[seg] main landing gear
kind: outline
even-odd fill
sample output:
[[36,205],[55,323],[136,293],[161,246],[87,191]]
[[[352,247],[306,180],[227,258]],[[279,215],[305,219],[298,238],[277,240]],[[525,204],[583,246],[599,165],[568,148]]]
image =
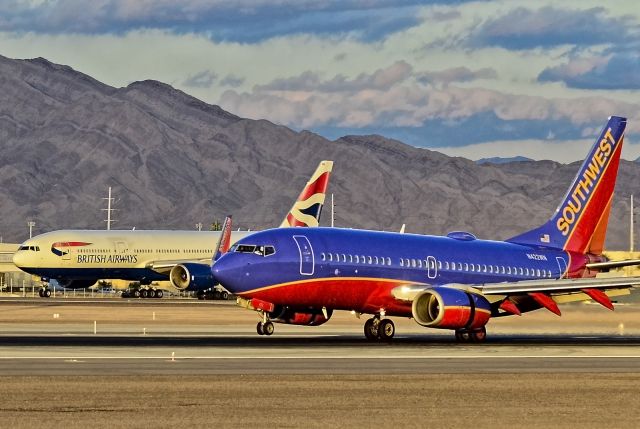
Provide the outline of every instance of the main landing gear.
[[486,341],[486,330],[485,326],[480,328],[471,330],[465,329],[456,330],[455,337],[457,342],[472,342],[477,343]]
[[364,329],[364,333],[367,340],[372,341],[388,341],[392,339],[395,333],[395,326],[392,320],[388,319],[382,319],[378,316],[369,319],[365,322]]
[[42,297],[48,298],[51,297],[51,291],[49,288],[45,287],[44,287],[39,290],[39,296]]

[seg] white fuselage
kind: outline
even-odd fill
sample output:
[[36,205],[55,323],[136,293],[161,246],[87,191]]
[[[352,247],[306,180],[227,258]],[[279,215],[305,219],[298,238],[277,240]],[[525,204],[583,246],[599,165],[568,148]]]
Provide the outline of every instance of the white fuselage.
[[[53,279],[112,279],[135,280],[143,282],[169,279],[166,266],[186,262],[197,262],[206,263],[211,261],[214,249],[220,236],[220,231],[114,230],[60,230],[39,235],[24,242],[13,257],[14,265],[31,274]],[[250,233],[249,232],[232,232],[232,243]]]

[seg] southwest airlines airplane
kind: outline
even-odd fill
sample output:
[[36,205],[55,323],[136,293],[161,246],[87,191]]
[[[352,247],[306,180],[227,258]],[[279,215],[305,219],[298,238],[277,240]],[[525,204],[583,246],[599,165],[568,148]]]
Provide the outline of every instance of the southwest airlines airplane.
[[[197,291],[204,290],[214,286],[210,267],[214,250],[211,246],[220,238],[221,232],[117,230],[60,230],[39,235],[24,242],[13,256],[14,264],[27,273],[40,276],[45,279],[55,279],[66,288],[86,288],[94,284],[100,279],[116,279],[140,281],[145,286],[154,281],[169,280],[175,289]],[[333,165],[333,161],[322,161],[306,185],[282,223],[280,227],[305,226],[317,227],[325,199],[326,191]],[[249,232],[232,232],[231,241],[235,241],[250,234]],[[144,289],[151,297],[162,297],[162,290]],[[44,288],[40,295],[47,297],[52,293]]]
[[[559,303],[591,299],[613,310],[610,297],[628,294],[631,287],[640,283],[640,278],[597,278],[596,273],[615,267],[640,264],[639,260],[607,261],[602,253],[626,124],[626,118],[611,117],[593,146],[561,204],[548,222],[537,228],[504,241],[482,240],[467,232],[453,232],[445,236],[434,236],[333,228],[289,228],[265,230],[242,238],[212,266],[213,276],[221,285],[238,296],[239,305],[260,312],[261,320],[257,326],[258,334],[272,335],[275,322],[304,325],[319,325],[326,322],[335,309],[373,315],[364,325],[364,334],[368,339],[387,340],[393,337],[396,328],[388,316],[412,318],[424,327],[454,330],[457,341],[483,341],[486,337],[486,325],[492,317],[516,315],[544,307],[560,316]],[[259,255],[254,252],[257,248],[270,250]]]

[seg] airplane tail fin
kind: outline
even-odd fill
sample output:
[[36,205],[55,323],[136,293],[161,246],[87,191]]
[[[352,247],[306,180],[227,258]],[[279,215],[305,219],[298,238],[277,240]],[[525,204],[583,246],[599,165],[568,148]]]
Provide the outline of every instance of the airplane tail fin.
[[220,236],[214,254],[213,260],[216,261],[224,254],[229,250],[231,243],[232,215],[228,215],[225,219],[222,228]]
[[333,165],[333,161],[321,161],[316,170],[305,186],[303,190],[279,227],[292,227],[301,226],[314,227],[318,226],[321,213],[324,203],[329,180]]
[[626,118],[611,116],[581,167],[566,195],[550,220],[542,226],[506,240],[513,243],[559,248],[564,250],[585,253],[601,254],[603,249],[623,142]]

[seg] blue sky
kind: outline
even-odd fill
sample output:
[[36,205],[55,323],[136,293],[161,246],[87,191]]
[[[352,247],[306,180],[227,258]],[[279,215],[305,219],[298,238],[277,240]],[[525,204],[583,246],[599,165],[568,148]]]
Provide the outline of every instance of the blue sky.
[[610,114],[629,117],[625,158],[636,159],[640,152],[640,57],[640,10],[635,1],[520,1],[260,0],[92,0],[10,0],[0,3],[0,54],[14,58],[42,57],[70,66],[113,86],[125,86],[136,80],[157,79],[241,116],[267,119],[299,130],[308,129],[333,139],[345,134],[382,134],[411,144],[473,159],[518,155],[569,162],[580,158]]

